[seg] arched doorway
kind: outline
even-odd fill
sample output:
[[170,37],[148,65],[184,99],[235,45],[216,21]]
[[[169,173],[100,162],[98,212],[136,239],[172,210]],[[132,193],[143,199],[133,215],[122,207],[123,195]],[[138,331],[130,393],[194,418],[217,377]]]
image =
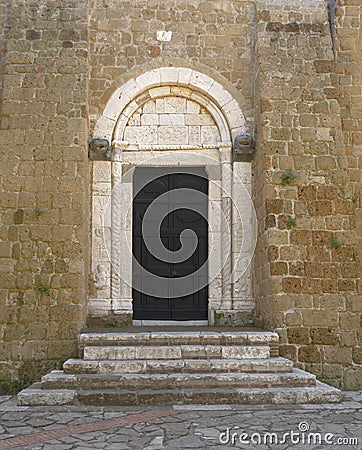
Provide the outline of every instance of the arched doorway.
[[233,160],[232,145],[233,138],[246,130],[245,119],[237,102],[225,88],[207,75],[187,68],[163,67],[146,73],[130,81],[114,92],[96,126],[94,136],[108,138],[112,143],[112,161],[93,161],[92,269],[95,276],[102,270],[104,283],[89,298],[89,313],[95,317],[111,313],[123,318],[129,324],[133,318],[133,277],[132,248],[134,220],[132,213],[134,194],[134,173],[137,168],[168,168],[171,173],[174,168],[200,168],[207,175],[208,207],[208,278],[207,287],[208,321],[211,325],[221,317],[238,317],[251,315],[254,307],[249,266],[254,246],[253,208],[249,197],[251,170],[250,163],[243,162],[237,163]]

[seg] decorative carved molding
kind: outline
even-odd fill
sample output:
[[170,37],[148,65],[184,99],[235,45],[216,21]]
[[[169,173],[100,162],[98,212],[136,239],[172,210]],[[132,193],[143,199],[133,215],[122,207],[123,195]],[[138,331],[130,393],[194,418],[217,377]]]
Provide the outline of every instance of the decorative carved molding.
[[111,212],[111,259],[112,265],[111,286],[112,298],[121,298],[121,279],[120,275],[121,267],[121,261],[122,257],[121,252],[122,224],[122,189],[121,185],[122,171],[122,164],[119,162],[112,162],[112,183]]
[[94,285],[97,290],[102,290],[108,288],[108,284],[109,274],[104,265],[100,264],[98,264],[95,271],[94,272],[93,277],[93,281]]
[[129,142],[117,140],[113,140],[112,142],[112,146],[115,147],[126,148],[129,144]]
[[225,142],[221,142],[217,144],[217,147],[221,149],[223,148],[227,148],[231,149],[232,147],[232,142],[230,141],[223,141]]
[[157,144],[151,144],[147,145],[139,144],[130,144],[124,141],[113,141],[113,144],[123,148],[123,150],[128,151],[186,151],[205,150],[210,149],[208,150],[227,148],[231,148],[232,144],[230,141],[224,142],[207,143],[198,145],[190,144],[165,145]]
[[95,161],[93,164],[93,182],[95,183],[106,182],[110,182],[111,176],[111,168],[109,164],[108,163]]
[[[188,68],[163,67],[149,71],[127,82],[112,95],[103,114],[97,121],[94,135],[108,137],[102,145],[108,144],[102,158],[97,157],[99,151],[102,155],[101,146],[93,148],[101,138],[90,139],[90,153],[92,145],[93,174],[93,197],[105,197],[112,189],[110,215],[107,228],[103,231],[111,236],[106,249],[100,222],[99,203],[97,199],[93,217],[92,250],[93,283],[98,297],[102,296],[107,305],[105,310],[116,312],[125,311],[132,313],[132,292],[127,280],[132,278],[132,253],[126,249],[127,230],[132,229],[132,220],[127,215],[127,205],[131,204],[132,186],[132,176],[130,167],[144,166],[205,165],[210,181],[222,180],[225,192],[232,192],[229,173],[232,168],[233,157],[237,152],[235,145],[239,141],[233,137],[246,134],[247,126],[244,116],[237,101],[227,89],[207,75]],[[179,144],[175,145],[155,144],[144,145],[141,140],[124,139],[123,131],[132,115],[146,99],[166,97],[170,95],[190,99],[201,105],[213,118],[218,127],[220,134],[207,139],[215,142],[204,144]],[[231,276],[234,261],[230,246],[231,237],[234,232],[232,202],[230,195],[222,195],[221,207],[225,220],[220,226],[222,244],[217,255],[226,263],[220,276],[210,282],[210,307],[223,305],[229,309],[233,307],[232,302],[234,286]],[[235,291],[241,298],[249,297],[251,289],[249,277],[236,284]],[[90,307],[102,311],[103,305],[97,299]],[[202,142],[206,140],[184,139],[173,142]],[[241,180],[250,184],[250,176],[248,172]],[[149,140],[148,142],[169,142],[166,140]],[[112,160],[111,164],[100,162]],[[243,219],[248,220],[248,211]],[[147,155],[147,151],[155,152]]]

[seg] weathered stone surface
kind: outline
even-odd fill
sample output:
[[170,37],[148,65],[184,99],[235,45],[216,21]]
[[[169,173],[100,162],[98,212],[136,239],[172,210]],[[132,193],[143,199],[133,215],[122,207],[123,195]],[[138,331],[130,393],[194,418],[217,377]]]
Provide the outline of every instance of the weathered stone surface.
[[64,363],[63,367],[65,373],[72,374],[83,373],[81,374],[132,373],[163,373],[184,372],[196,373],[212,371],[216,373],[223,372],[243,372],[247,373],[258,372],[268,373],[279,372],[290,372],[292,369],[292,364],[289,360],[282,358],[269,358],[267,359],[245,359],[241,360],[235,359],[218,359],[206,360],[202,359],[176,360],[145,360],[131,361],[127,360],[119,361],[99,361],[69,360]]
[[204,345],[236,345],[240,346],[247,345],[267,345],[279,342],[278,334],[273,332],[243,331],[224,331],[221,329],[215,328],[210,331],[160,331],[140,332],[135,328],[133,333],[119,331],[110,333],[94,333],[92,332],[80,334],[79,341],[81,348],[88,346],[127,346],[140,346],[163,345],[166,343],[169,345],[197,345],[201,343]]
[[[203,332],[185,333],[185,343],[181,342],[184,334],[180,332],[162,332],[140,333],[137,340],[137,333],[104,333],[90,333],[81,337],[85,356],[98,357],[98,360],[70,360],[64,363],[64,371],[54,371],[42,377],[41,383],[31,389],[26,389],[19,394],[19,404],[56,404],[61,401],[59,395],[62,390],[67,394],[64,398],[65,403],[93,405],[149,405],[200,403],[233,403],[258,404],[262,402],[273,403],[302,403],[308,401],[339,401],[339,391],[328,387],[316,386],[316,376],[292,367],[291,362],[281,358],[271,358],[269,346],[265,345],[268,340],[273,349],[279,345],[276,333],[264,332]],[[161,334],[166,339],[173,339],[173,345],[164,346],[160,338]],[[136,337],[135,342],[127,346],[119,345],[132,337]],[[199,345],[187,343],[191,336],[198,339]],[[148,341],[148,346],[138,345],[141,339]],[[229,345],[220,344],[224,339],[228,339]],[[325,396],[324,390],[334,394]],[[207,339],[211,339],[214,343],[206,344]],[[118,345],[107,346],[111,342]],[[177,339],[181,344],[175,345]],[[240,346],[238,340],[244,343]]]
[[[327,11],[315,2],[235,1],[183,2],[153,1],[120,5],[110,0],[106,6],[97,0],[86,2],[48,2],[15,0],[11,3],[0,0],[0,36],[1,144],[2,152],[0,252],[0,328],[4,342],[0,352],[1,379],[33,379],[76,353],[75,339],[86,322],[89,266],[89,171],[86,142],[111,95],[129,79],[135,80],[133,98],[143,74],[148,73],[154,86],[162,86],[158,98],[143,97],[129,120],[126,136],[145,144],[214,142],[218,137],[214,116],[201,109],[198,98],[185,95],[186,86],[196,85],[212,99],[223,86],[217,102],[231,114],[227,126],[240,127],[241,118],[234,106],[238,103],[251,130],[256,130],[252,194],[258,220],[258,241],[252,269],[254,292],[247,286],[249,296],[256,301],[257,320],[266,329],[286,328],[284,350],[303,363],[316,364],[316,354],[297,346],[326,346],[329,362],[320,364],[340,366],[340,385],[353,376],[343,372],[361,367],[360,349],[361,261],[361,146],[362,140],[361,101],[360,3],[350,0],[338,5],[339,35],[336,40],[336,62],[334,66],[327,20]],[[250,322],[251,312],[231,314],[226,310],[220,314],[220,324]],[[104,198],[111,187],[111,173],[106,180],[97,180],[96,194]],[[98,237],[92,237],[92,250],[104,259],[107,252]],[[132,315],[117,310],[118,323],[131,325]],[[168,70],[169,86],[153,69],[163,66]],[[105,134],[112,134],[109,117],[105,117],[101,127]],[[172,30],[169,40],[159,41],[165,30]],[[105,307],[100,293],[97,313]],[[181,75],[171,71],[176,67],[183,67]],[[204,75],[197,81],[193,69]],[[337,349],[334,360],[328,348]],[[311,328],[309,340],[305,328]],[[294,297],[287,302],[283,296]],[[340,293],[337,301],[331,297]]]
[[[86,296],[84,278],[87,272],[84,262],[87,258],[88,238],[88,215],[86,205],[88,174],[88,164],[86,160],[87,120],[87,80],[88,76],[87,57],[88,45],[86,37],[87,12],[84,2],[64,8],[60,3],[53,3],[45,10],[41,2],[29,4],[14,2],[7,6],[1,2],[0,91],[2,100],[1,121],[1,156],[6,163],[0,198],[1,210],[8,209],[9,215],[5,221],[1,240],[8,244],[0,248],[1,262],[10,257],[19,264],[15,269],[9,261],[5,266],[0,262],[0,291],[5,294],[0,300],[0,306],[14,304],[17,326],[11,326],[8,314],[0,314],[0,327],[6,340],[12,340],[14,345],[0,361],[13,361],[6,374],[3,370],[0,382],[19,379],[20,383],[33,381],[52,368],[57,368],[64,358],[76,354],[75,342],[80,329],[85,323],[85,304]],[[9,277],[15,270],[18,274],[14,285]],[[22,334],[27,336],[26,343],[22,344]],[[72,42],[63,46],[63,41]]]
[[[133,391],[112,390],[104,391],[78,391],[73,401],[76,405],[94,406],[101,405],[113,406],[120,405],[128,406],[139,405],[151,405],[155,406],[177,404],[181,405],[190,404],[240,404],[247,405],[272,404],[293,404],[310,403],[314,404],[327,403],[337,403],[341,401],[341,392],[337,389],[333,388],[317,381],[317,388],[306,387],[300,388],[286,388],[288,387],[261,389],[263,388],[213,389],[211,393],[205,389],[191,389],[187,390]],[[52,401],[57,398],[57,391],[49,391],[44,394],[40,390],[30,393],[38,405],[47,405],[47,400]],[[27,405],[31,404],[31,397],[27,398],[24,394],[22,401]]]
[[351,390],[355,390],[359,389],[362,372],[361,367],[357,366],[355,367],[346,368],[343,373],[344,373],[344,385],[346,389]]
[[84,358],[87,360],[93,360],[97,359],[104,360],[109,359],[113,360],[120,359],[124,359],[128,360],[133,359],[190,359],[205,358],[209,359],[232,358],[266,358],[270,355],[269,347],[259,346],[250,347],[236,346],[231,347],[225,346],[220,347],[216,346],[192,346],[188,345],[180,346],[171,346],[165,347],[153,345],[155,346],[138,346],[133,348],[118,346],[104,347],[100,346],[94,347],[84,347]]
[[[348,249],[341,246],[335,237],[335,231],[345,227],[349,230],[356,219],[359,224],[362,217],[351,206],[351,193],[343,195],[339,187],[350,182],[359,191],[361,180],[360,175],[352,175],[354,163],[341,160],[352,154],[353,133],[357,144],[360,125],[353,131],[350,117],[357,114],[347,111],[345,99],[350,88],[335,77],[329,51],[322,43],[312,60],[302,56],[297,72],[288,61],[288,53],[295,38],[308,54],[320,37],[315,34],[322,23],[316,10],[308,10],[314,16],[313,27],[307,19],[305,5],[287,5],[281,2],[272,6],[266,2],[257,2],[257,19],[260,30],[259,34],[258,63],[261,75],[258,80],[260,115],[255,118],[259,126],[259,144],[265,151],[256,152],[254,184],[258,217],[261,222],[273,214],[275,224],[285,227],[282,215],[286,213],[287,198],[289,202],[290,212],[295,214],[295,223],[290,231],[289,242],[273,230],[259,233],[260,245],[255,260],[256,280],[258,304],[262,323],[272,327],[278,322],[278,326],[287,328],[286,339],[291,345],[283,345],[282,350],[311,363],[319,358],[310,345],[326,346],[332,361],[332,354],[335,348],[340,371],[344,371],[349,364],[346,349],[339,353],[338,346],[356,345],[354,330],[359,326],[351,322],[348,330],[338,335],[338,328],[343,321],[345,301],[341,299],[338,307],[330,305],[325,295],[356,291],[355,278],[360,278],[361,270],[360,262],[354,259],[349,268]],[[361,67],[362,60],[353,45],[346,44],[337,49],[337,59],[349,73],[348,64],[342,62],[343,58],[353,56],[356,67]],[[280,171],[294,171],[295,178],[291,184],[297,186],[298,198],[288,199],[285,188],[280,186]],[[271,295],[285,293],[300,297],[294,311],[284,312],[284,304],[271,301]],[[271,140],[288,140],[287,151],[269,151]],[[274,245],[273,252],[269,251],[270,275],[264,270],[265,262],[263,253],[264,243]],[[299,129],[289,134],[285,125],[290,114],[294,115],[294,124],[298,123]],[[304,78],[303,87],[298,90],[296,86],[301,86],[299,74],[309,66],[312,76]],[[319,83],[322,77],[331,81],[331,86],[327,89],[324,83]],[[303,294],[313,295],[314,301],[306,303]],[[349,17],[359,21],[352,10],[347,7]],[[261,178],[268,184],[265,190],[260,189]],[[270,51],[274,46],[278,54],[277,58],[271,56]],[[302,30],[308,33],[301,41],[298,33]],[[353,76],[348,82],[360,84]],[[288,81],[289,87],[282,92],[282,88]],[[343,376],[338,375],[339,383],[343,384]],[[270,160],[264,158],[265,154],[272,155]],[[289,95],[290,104],[283,103]],[[358,275],[352,276],[355,269],[359,271]],[[282,44],[289,50],[281,51]],[[298,23],[294,20],[296,13],[299,18]],[[299,356],[295,354],[300,344]],[[339,131],[331,133],[331,127]],[[266,215],[263,209],[264,204],[267,208]],[[288,273],[284,271],[288,263]]]
[[170,389],[177,385],[179,389],[184,389],[200,387],[204,389],[221,388],[231,388],[235,387],[242,388],[271,388],[287,386],[292,387],[315,386],[315,376],[294,368],[294,372],[288,373],[242,373],[238,372],[224,373],[178,373],[170,374],[166,373],[158,374],[116,374],[82,375],[84,374],[73,375],[65,374],[61,371],[58,372],[54,371],[42,378],[42,390],[76,389],[81,390],[102,390],[115,389],[136,390],[136,391],[149,389],[154,390],[157,385],[157,390]]
[[24,390],[18,394],[18,404],[21,406],[29,406],[27,405],[36,406],[46,405],[51,406],[73,404],[75,396],[75,391],[62,389],[58,390],[45,390],[33,388],[29,388]]
[[[106,447],[112,450],[127,450],[131,446],[151,450],[182,448],[219,448],[223,446],[237,447],[237,444],[226,443],[227,427],[231,433],[259,433],[269,439],[270,433],[276,433],[282,441],[284,433],[292,431],[299,432],[299,423],[308,423],[312,432],[318,431],[323,437],[332,432],[335,438],[347,438],[350,446],[356,446],[362,437],[360,423],[361,397],[357,392],[345,392],[342,404],[283,405],[271,404],[257,405],[202,405],[198,404],[184,405],[174,405],[172,409],[167,408],[143,407],[141,414],[138,406],[115,406],[108,408],[73,407],[39,408],[17,407],[12,399],[2,403],[0,413],[0,432],[2,439],[12,436],[22,439],[34,439],[34,434],[38,434],[39,439],[24,446],[58,449],[73,447],[84,449],[92,447]],[[15,441],[2,440],[2,443],[14,448]],[[55,430],[55,436],[45,434],[51,429]]]

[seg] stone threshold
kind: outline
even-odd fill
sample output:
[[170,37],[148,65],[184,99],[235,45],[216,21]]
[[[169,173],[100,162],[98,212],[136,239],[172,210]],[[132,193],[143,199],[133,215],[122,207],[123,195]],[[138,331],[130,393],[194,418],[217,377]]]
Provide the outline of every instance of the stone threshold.
[[193,327],[208,326],[208,321],[206,320],[198,320],[178,321],[172,320],[168,321],[152,320],[133,320],[132,325],[137,327],[142,326],[163,326],[170,327],[168,326],[187,327]]
[[95,333],[127,333],[150,332],[181,332],[190,331],[195,332],[202,331],[219,333],[226,332],[260,332],[269,333],[269,331],[254,327],[216,327],[204,325],[196,326],[187,326],[178,324],[176,325],[149,325],[122,327],[110,327],[92,326],[82,331],[82,334]]

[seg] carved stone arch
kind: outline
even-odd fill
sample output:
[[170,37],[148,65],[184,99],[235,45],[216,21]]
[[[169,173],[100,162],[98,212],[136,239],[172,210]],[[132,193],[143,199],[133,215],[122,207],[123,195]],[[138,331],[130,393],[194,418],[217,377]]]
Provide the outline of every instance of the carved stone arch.
[[[125,117],[130,117],[135,108],[147,100],[148,95],[167,95],[168,89],[176,93],[179,89],[179,96],[187,95],[205,107],[212,116],[220,130],[222,142],[232,141],[239,134],[248,131],[245,117],[237,101],[223,85],[206,74],[187,67],[160,67],[149,71],[129,80],[122,86],[115,90],[109,99],[102,114],[95,124],[94,136],[103,137],[111,141],[119,135],[119,131],[124,123]],[[187,88],[184,92],[180,92],[183,88]]]
[[[162,87],[151,88],[141,93],[130,102],[120,115],[114,126],[112,139],[119,141],[129,140],[125,138],[125,130],[130,121],[143,106],[147,106],[151,103],[166,101],[169,99],[178,99],[186,101],[190,104],[199,105],[212,119],[212,124],[217,127],[219,136],[217,141],[222,143],[230,142],[232,138],[228,124],[222,112],[214,102],[213,100],[207,97],[202,92],[196,92],[188,87],[174,86],[160,86]],[[188,114],[185,107],[180,111],[175,110],[174,113]],[[163,115],[157,111],[154,112]]]

